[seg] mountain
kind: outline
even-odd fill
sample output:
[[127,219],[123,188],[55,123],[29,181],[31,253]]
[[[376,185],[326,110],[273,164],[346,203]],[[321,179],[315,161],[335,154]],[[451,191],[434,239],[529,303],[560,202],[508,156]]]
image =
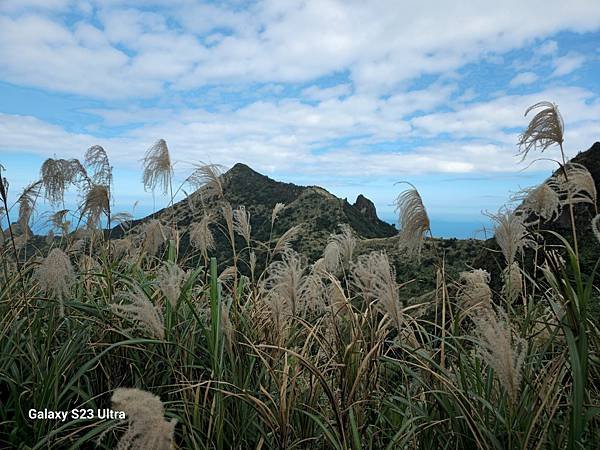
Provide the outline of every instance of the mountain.
[[[273,229],[273,236],[278,237],[294,225],[302,225],[301,237],[295,242],[294,248],[314,260],[320,256],[330,234],[338,232],[340,224],[349,224],[359,238],[380,238],[391,237],[397,233],[396,228],[378,218],[374,204],[363,195],[359,195],[355,203],[351,204],[345,199],[340,199],[319,186],[300,186],[290,183],[279,182],[257,172],[244,164],[238,163],[221,176],[224,198],[235,208],[243,205],[249,213],[253,240],[268,241],[271,234],[271,213],[277,202],[286,205],[279,213]],[[130,230],[135,233],[141,225],[150,219],[159,217],[166,223],[170,223],[175,216],[175,224],[179,230],[185,230],[192,222],[199,221],[204,214],[204,210],[199,199],[201,192],[195,192],[187,199],[180,201],[145,218],[131,222]],[[217,256],[228,256],[226,239],[215,232],[217,243]],[[113,237],[119,237],[124,232],[119,226],[110,231]],[[181,244],[187,248],[187,236],[183,235]]]

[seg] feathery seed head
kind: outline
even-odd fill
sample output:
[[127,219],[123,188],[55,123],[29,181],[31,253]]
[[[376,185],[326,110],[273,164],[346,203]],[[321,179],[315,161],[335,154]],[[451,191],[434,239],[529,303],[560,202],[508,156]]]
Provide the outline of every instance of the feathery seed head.
[[164,418],[164,409],[159,397],[148,392],[133,388],[117,388],[113,393],[111,400],[113,409],[125,412],[129,425],[128,429],[118,442],[118,449],[146,450],[172,450],[174,446],[174,431],[176,423],[175,418],[168,422]]
[[597,214],[592,220],[591,224],[592,230],[595,236],[599,243],[600,243],[600,214]]
[[291,242],[297,239],[300,234],[302,230],[302,224],[296,225],[287,230],[284,234],[279,237],[273,249],[273,255],[277,255],[291,249]]
[[86,150],[84,164],[93,170],[91,178],[94,184],[107,186],[111,186],[112,182],[112,168],[110,165],[108,157],[103,147],[95,145]]
[[143,249],[150,255],[156,255],[162,246],[169,238],[169,228],[164,227],[158,219],[151,219],[143,226]]
[[126,257],[130,252],[132,248],[133,244],[131,237],[123,237],[125,238],[111,240],[111,243],[113,247],[113,258],[120,260]]
[[199,191],[202,200],[211,200],[215,198],[219,199],[223,198],[224,194],[221,174],[222,166],[213,164],[201,164],[196,166],[191,175],[187,178],[187,182]]
[[244,238],[248,246],[250,246],[251,231],[250,214],[251,213],[247,212],[244,206],[241,206],[233,212],[233,222],[234,230]]
[[523,292],[523,276],[519,264],[514,260],[513,263],[509,265],[504,269],[502,274],[504,283],[503,285],[502,292],[505,298],[511,303]]
[[283,203],[276,203],[272,211],[271,220],[271,227],[273,227],[274,223],[276,220],[280,212],[285,208],[285,204]]
[[114,312],[133,322],[135,328],[152,337],[159,339],[164,339],[164,320],[162,312],[160,308],[152,303],[141,289],[136,286],[133,292],[121,292],[116,295],[116,300],[121,302],[126,301],[127,303],[112,304],[111,307]]
[[102,214],[109,215],[110,209],[110,193],[108,187],[104,185],[93,184],[88,188],[85,198],[84,204],[82,210],[82,216],[87,214],[87,219],[88,227],[93,229],[99,226]]
[[475,320],[477,334],[480,340],[480,354],[489,366],[493,368],[497,378],[508,394],[512,404],[516,401],[520,388],[522,373],[522,369],[527,349],[526,342],[521,338],[513,337],[513,333],[505,313],[494,313],[490,313]]
[[474,270],[460,273],[460,279],[463,283],[458,293],[458,298],[461,305],[471,315],[478,315],[480,311],[491,309],[491,301],[492,293],[488,284],[490,280],[490,275],[487,271],[480,269]]
[[531,245],[531,240],[527,238],[527,232],[522,211],[501,210],[496,214],[487,214],[495,222],[494,229],[496,241],[500,247],[505,258],[507,265],[511,265],[514,261],[517,255],[527,246]]
[[530,150],[538,148],[542,151],[555,144],[562,145],[563,141],[564,127],[564,122],[556,104],[550,102],[542,101],[531,106],[525,111],[525,116],[533,110],[542,108],[531,120],[526,130],[520,135],[518,144],[521,148],[520,154],[524,160]]
[[199,250],[205,259],[208,259],[208,251],[215,249],[215,240],[209,226],[214,223],[215,216],[210,213],[205,213],[201,220],[192,224],[190,230],[190,242],[193,247]]
[[164,139],[158,139],[148,150],[143,160],[143,180],[144,188],[153,190],[159,185],[166,196],[170,188],[173,170],[167,144]]
[[354,284],[361,293],[363,299],[366,304],[374,302],[379,311],[388,316],[399,333],[404,329],[404,313],[398,297],[398,285],[396,281],[396,273],[394,268],[390,263],[387,253],[383,252],[372,252],[367,255],[361,255],[352,269],[352,279]]
[[49,158],[43,164],[41,168],[41,181],[45,198],[53,204],[57,204],[63,201],[65,192],[68,186],[79,182],[79,181],[88,179],[85,169],[77,159],[69,159],[71,160]]
[[401,193],[396,199],[395,203],[399,218],[398,220],[400,229],[399,236],[399,243],[401,247],[406,249],[409,255],[415,254],[420,256],[423,242],[425,235],[430,229],[430,222],[424,205],[421,196],[414,187]]
[[21,231],[21,235],[26,239],[28,239],[32,233],[29,224],[30,219],[34,212],[35,204],[41,185],[41,180],[26,186],[17,201],[19,205],[18,221]]
[[553,189],[551,184],[545,182],[534,188],[524,191],[525,195],[523,199],[523,208],[526,214],[532,213],[546,221],[556,219],[560,214],[561,204],[558,192],[554,189]]
[[303,260],[299,254],[292,250],[288,250],[282,254],[282,260],[273,262],[268,266],[268,276],[264,282],[264,289],[269,295],[273,295],[277,302],[284,302],[294,316],[300,309],[303,298],[303,285],[306,267]]
[[586,167],[580,164],[569,162],[563,168],[556,176],[556,183],[560,192],[565,196],[562,202],[563,205],[582,203],[589,203],[595,206],[597,202],[597,195],[595,183],[593,177]]
[[161,290],[173,308],[175,308],[180,297],[182,284],[187,279],[187,273],[180,268],[177,264],[168,264],[160,268],[158,276],[158,282]]
[[75,279],[73,268],[68,256],[60,248],[53,248],[48,255],[35,270],[33,276],[38,282],[41,290],[48,294],[54,295],[59,301],[61,316],[64,316],[64,311],[63,300],[69,295],[70,289]]

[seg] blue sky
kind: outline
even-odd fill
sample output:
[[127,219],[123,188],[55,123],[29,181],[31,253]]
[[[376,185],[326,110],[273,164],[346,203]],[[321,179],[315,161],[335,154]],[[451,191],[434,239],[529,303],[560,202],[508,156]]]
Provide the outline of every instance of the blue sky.
[[[427,1],[418,3],[393,1],[258,1],[204,2],[193,0],[1,0],[0,9],[0,162],[6,169],[12,197],[38,176],[42,161],[49,157],[82,157],[87,148],[97,143],[107,150],[115,169],[115,210],[133,211],[138,217],[167,202],[142,190],[140,160],[154,140],[166,139],[181,180],[194,162],[203,161],[230,166],[239,161],[278,180],[320,185],[352,202],[360,192],[373,200],[382,219],[394,221],[392,202],[399,191],[396,181],[407,180],[418,186],[431,217],[433,232],[439,236],[475,237],[488,222],[481,212],[498,210],[518,189],[536,184],[548,175],[552,163],[540,162],[529,168],[515,156],[518,133],[528,124],[522,113],[529,105],[545,99],[557,103],[565,118],[565,149],[570,156],[590,147],[600,135],[600,1]],[[557,157],[556,149],[549,149],[546,156]]]

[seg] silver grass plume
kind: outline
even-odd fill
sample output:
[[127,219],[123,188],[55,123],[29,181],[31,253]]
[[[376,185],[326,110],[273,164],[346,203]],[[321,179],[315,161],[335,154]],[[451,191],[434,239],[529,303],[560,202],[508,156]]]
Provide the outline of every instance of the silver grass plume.
[[128,429],[121,437],[116,448],[120,450],[172,450],[174,446],[174,432],[177,420],[165,421],[164,416],[164,409],[159,397],[148,392],[133,388],[117,388],[113,393],[111,400],[113,410],[125,411],[128,422]]
[[524,132],[520,135],[518,144],[521,148],[520,154],[524,160],[530,150],[539,148],[542,152],[549,147],[555,144],[562,146],[564,131],[564,122],[556,104],[547,101],[543,101],[530,106],[525,112],[526,117],[532,110],[541,109],[532,119]]
[[233,226],[235,231],[243,237],[246,242],[248,246],[250,246],[251,230],[250,213],[246,211],[245,206],[241,206],[233,211]]
[[89,180],[85,169],[77,159],[69,159],[71,160],[49,158],[43,164],[41,168],[41,180],[44,191],[44,195],[47,200],[54,204],[60,203],[64,201],[64,194],[68,186],[85,180]]
[[532,244],[531,240],[527,238],[527,230],[524,221],[524,217],[521,211],[502,210],[495,214],[487,214],[495,222],[494,226],[495,238],[505,258],[507,265],[511,265],[515,260],[516,256],[527,246]]
[[279,307],[285,306],[285,310],[289,310],[294,317],[302,307],[303,293],[303,285],[306,267],[302,258],[299,254],[292,250],[288,250],[282,254],[282,260],[273,262],[269,266],[267,270],[268,275],[264,282],[264,290],[269,298]]
[[190,185],[199,190],[202,200],[206,200],[219,199],[223,198],[224,194],[221,175],[222,166],[214,164],[198,164],[190,176],[186,180]]
[[65,219],[69,211],[68,209],[63,209],[56,212],[50,215],[49,221],[55,229],[60,230],[62,235],[65,236],[69,233],[69,229],[71,224],[71,222]]
[[568,162],[563,168],[555,177],[558,188],[565,197],[562,202],[563,205],[583,203],[589,203],[596,206],[597,202],[597,193],[594,178],[585,166],[577,163]]
[[530,189],[524,190],[522,194],[516,197],[523,200],[522,208],[526,214],[532,214],[546,221],[550,221],[559,217],[561,212],[561,204],[559,194],[552,186],[552,183],[544,182],[538,186]]
[[232,207],[229,202],[225,202],[221,207],[222,214],[226,224],[227,229],[230,242],[233,248],[235,248],[234,222],[234,215]]
[[507,300],[511,303],[523,292],[523,276],[519,264],[515,261],[514,261],[504,269],[502,273],[503,283],[502,293]]
[[75,279],[74,271],[68,256],[60,248],[53,248],[43,260],[40,265],[35,268],[33,276],[38,282],[41,290],[48,295],[53,295],[59,302],[59,308],[60,316],[64,317],[64,299],[69,295],[71,287]]
[[271,226],[272,228],[280,212],[285,208],[285,204],[283,203],[276,203],[274,207],[273,208],[271,216]]
[[86,151],[84,161],[85,165],[92,170],[91,178],[93,183],[106,186],[112,186],[112,168],[110,165],[108,157],[104,148],[98,145],[94,145]]
[[515,403],[520,389],[522,374],[522,369],[527,350],[527,345],[524,339],[514,336],[506,314],[501,311],[497,313],[489,313],[475,319],[476,331],[480,341],[479,351],[485,362],[493,369],[496,376],[508,395],[511,403]]
[[190,242],[192,246],[200,251],[204,259],[208,260],[208,252],[215,249],[215,240],[212,232],[209,227],[214,223],[215,218],[213,214],[209,213],[205,213],[200,221],[192,224],[190,228]]
[[29,226],[30,219],[33,214],[36,200],[40,190],[41,184],[41,180],[26,186],[17,201],[19,206],[18,221],[21,230],[21,234],[26,240],[31,236],[31,230]]
[[462,308],[470,315],[475,317],[480,316],[482,311],[489,311],[491,307],[492,292],[489,286],[490,274],[486,271],[479,268],[474,270],[460,273],[460,280],[462,284],[458,292],[458,300]]
[[143,160],[143,180],[144,188],[153,190],[160,185],[164,195],[168,194],[171,184],[173,169],[166,141],[163,139],[158,139],[148,150]]
[[125,225],[129,223],[133,220],[133,216],[131,213],[127,212],[117,212],[119,213],[111,214],[111,221],[114,223],[118,224],[124,231],[126,230]]
[[291,249],[291,242],[297,239],[301,232],[303,228],[301,224],[293,226],[289,229],[278,238],[273,249],[273,255],[281,254],[286,251]]
[[152,303],[142,289],[136,286],[133,292],[121,292],[116,295],[116,300],[120,302],[111,305],[113,311],[118,314],[123,316],[134,323],[134,328],[152,337],[159,339],[164,339],[164,320],[162,312],[160,308]]
[[414,186],[410,185],[413,188],[403,191],[395,200],[396,211],[398,212],[398,220],[400,229],[399,234],[399,243],[400,247],[406,249],[409,255],[415,254],[420,256],[423,242],[427,232],[430,232],[430,222],[424,205],[421,197],[417,190]]
[[599,243],[600,243],[600,214],[598,214],[592,219],[591,223],[591,227],[594,234]]
[[169,264],[162,266],[158,274],[158,284],[165,297],[169,302],[173,308],[175,308],[180,297],[182,285],[187,277],[187,273],[183,270],[175,263]]
[[348,224],[340,224],[341,233],[335,234],[331,234],[322,256],[315,264],[315,268],[317,272],[335,274],[339,271],[341,267],[348,267],[352,259],[356,245],[356,241],[351,228]]
[[117,239],[112,239],[111,243],[113,251],[113,257],[116,259],[121,260],[127,257],[132,249],[133,243],[131,237],[128,236],[123,238]]
[[110,193],[108,187],[104,185],[93,184],[89,188],[86,193],[82,211],[82,216],[87,216],[87,223],[89,228],[96,228],[100,225],[100,221],[103,214],[108,217],[110,214]]
[[396,281],[396,273],[394,268],[390,263],[387,253],[383,252],[372,252],[367,255],[361,255],[358,259],[352,270],[352,279],[354,284],[360,292],[366,304],[374,303],[375,307],[383,314],[388,317],[394,327],[401,336],[408,338],[411,343],[415,343],[414,336],[411,329],[407,326],[404,312],[398,296],[398,291],[399,287]]
[[151,219],[144,225],[142,233],[143,235],[143,249],[150,255],[156,255],[163,244],[168,240],[170,235],[169,228],[163,226],[158,219]]

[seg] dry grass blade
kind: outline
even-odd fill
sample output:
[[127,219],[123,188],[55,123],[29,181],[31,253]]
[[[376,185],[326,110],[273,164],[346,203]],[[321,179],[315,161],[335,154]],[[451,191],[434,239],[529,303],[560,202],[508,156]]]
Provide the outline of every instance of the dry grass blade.
[[521,148],[520,154],[524,160],[528,153],[532,149],[540,148],[542,152],[553,144],[562,145],[563,141],[564,127],[564,123],[558,108],[554,103],[543,101],[531,106],[525,111],[525,117],[533,110],[542,108],[531,120],[526,130],[520,135],[518,144]]
[[143,180],[144,188],[153,190],[159,185],[166,196],[171,187],[171,183],[173,172],[170,156],[166,141],[164,139],[160,139],[149,148],[143,160]]
[[401,247],[406,249],[409,255],[415,254],[420,255],[423,241],[427,232],[430,232],[430,222],[424,205],[421,197],[417,190],[413,187],[401,193],[397,198],[395,202],[396,210],[398,213],[398,220],[400,229],[399,236],[399,243]]

